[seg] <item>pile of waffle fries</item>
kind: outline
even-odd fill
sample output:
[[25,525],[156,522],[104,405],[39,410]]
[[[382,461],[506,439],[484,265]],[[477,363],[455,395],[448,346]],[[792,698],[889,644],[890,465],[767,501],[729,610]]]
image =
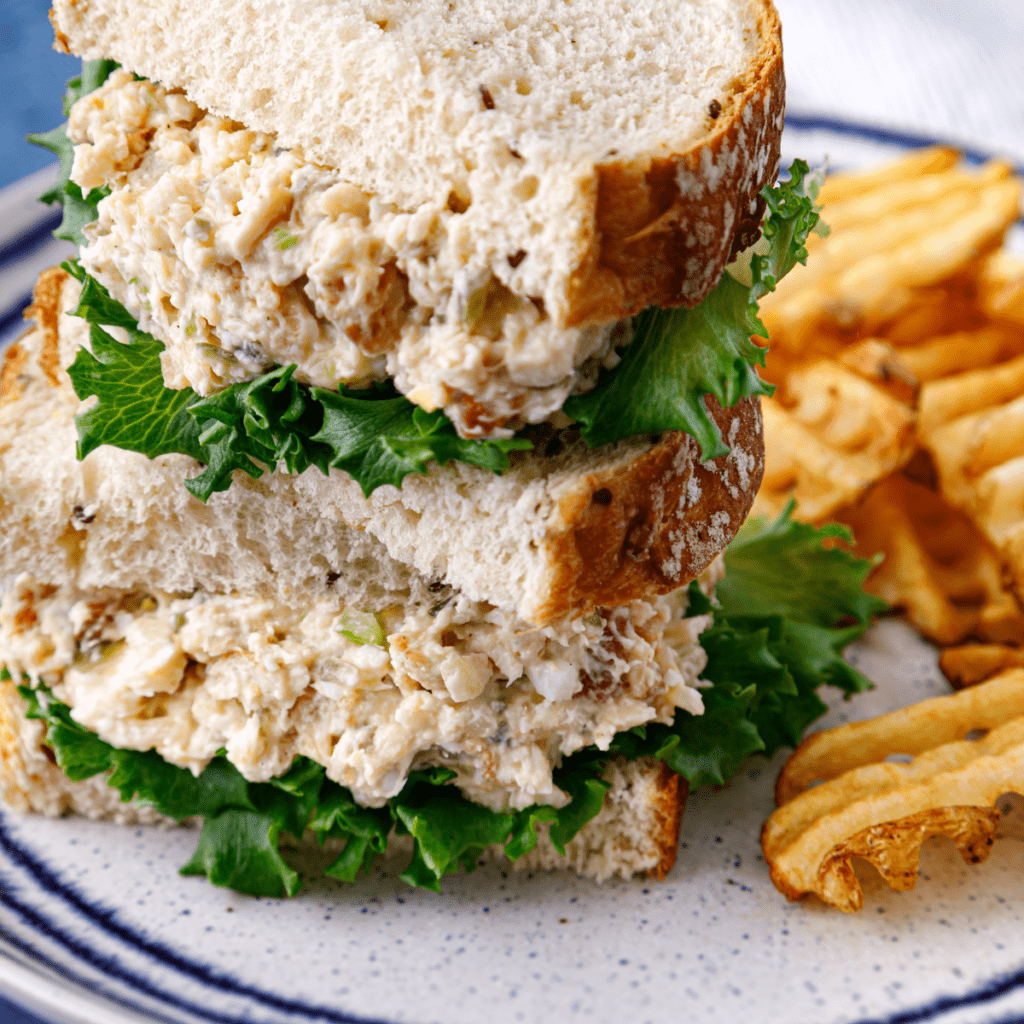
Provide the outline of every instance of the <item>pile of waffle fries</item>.
[[[843,522],[853,530],[858,555],[878,559],[866,587],[895,607],[943,651],[939,664],[956,689],[973,688],[878,719],[811,736],[795,753],[778,780],[778,809],[765,826],[763,847],[777,887],[791,899],[810,891],[845,911],[858,909],[863,899],[849,860],[867,858],[897,890],[914,885],[921,842],[935,831],[948,834],[969,862],[984,860],[996,831],[998,796],[1024,788],[1024,260],[1003,249],[1005,233],[1021,213],[1021,181],[1004,162],[968,167],[952,149],[932,148],[872,173],[828,176],[818,196],[830,235],[812,239],[807,267],[797,267],[762,304],[761,315],[772,340],[765,373],[779,391],[764,403],[767,469],[754,513],[775,514],[792,499],[800,519]],[[913,756],[906,765],[886,762],[894,754]]]

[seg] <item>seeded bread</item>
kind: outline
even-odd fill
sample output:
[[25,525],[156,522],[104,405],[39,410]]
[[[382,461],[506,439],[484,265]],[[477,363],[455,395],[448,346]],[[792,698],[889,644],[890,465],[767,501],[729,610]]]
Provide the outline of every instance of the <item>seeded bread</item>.
[[[325,477],[314,468],[297,477],[275,472],[255,481],[237,471],[232,487],[202,505],[180,483],[199,469],[187,456],[165,455],[154,460],[102,446],[81,463],[74,456],[76,400],[64,369],[87,336],[85,322],[61,312],[75,306],[77,282],[56,269],[40,278],[32,311],[39,326],[5,354],[0,384],[0,573],[31,572],[36,579],[65,579],[72,566],[81,587],[158,587],[166,591],[250,591],[284,597],[298,590],[323,589],[340,580],[370,609],[408,597],[410,587],[447,584],[537,624],[670,591],[701,573],[735,534],[753,501],[764,467],[760,412],[755,400],[713,412],[732,448],[731,454],[701,465],[694,441],[680,433],[631,440],[592,451],[566,431],[543,451],[524,453],[504,477],[461,464],[432,468],[428,476],[407,476],[401,489],[381,487],[367,501],[353,480],[338,470]],[[37,392],[31,403],[14,401],[28,388]]]
[[[649,758],[631,762],[615,756],[606,767],[605,778],[611,784],[601,811],[567,846],[564,858],[553,848],[542,825],[537,848],[516,862],[516,870],[571,868],[579,874],[602,882],[615,875],[626,877],[642,873],[661,881],[673,866],[677,850],[679,826],[686,799],[686,783],[662,763]],[[44,743],[44,724],[25,718],[25,706],[12,681],[0,681],[0,804],[20,813],[36,812],[51,817],[73,814],[124,824],[168,822],[149,808],[121,802],[117,791],[107,786],[102,776],[71,783],[53,761],[53,756]],[[492,856],[501,856],[496,847]]]
[[468,281],[488,270],[515,294],[537,299],[558,328],[616,320],[649,305],[696,304],[714,284],[732,254],[751,242],[762,211],[756,193],[777,174],[784,102],[781,32],[771,0],[682,0],[667,7],[651,0],[569,4],[559,0],[530,4],[517,0],[345,0],[225,0],[214,8],[191,0],[56,0],[52,15],[58,48],[90,58],[114,58],[131,71],[184,91],[200,106],[261,131],[277,133],[280,144],[332,168],[373,196],[407,211],[445,204],[459,215],[458,241]]

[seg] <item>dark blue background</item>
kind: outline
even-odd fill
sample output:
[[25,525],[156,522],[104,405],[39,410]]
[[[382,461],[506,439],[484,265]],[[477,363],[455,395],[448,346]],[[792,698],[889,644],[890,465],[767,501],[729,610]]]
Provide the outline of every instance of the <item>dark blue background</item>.
[[[53,154],[24,142],[25,133],[49,130],[62,122],[61,98],[66,80],[79,72],[80,60],[52,51],[53,34],[47,18],[50,0],[4,0],[0,7],[0,162],[0,187],[7,185],[53,161]],[[6,1019],[0,1006],[0,1024],[6,1024]]]
[[39,1019],[24,1012],[0,997],[0,1024],[40,1024]]

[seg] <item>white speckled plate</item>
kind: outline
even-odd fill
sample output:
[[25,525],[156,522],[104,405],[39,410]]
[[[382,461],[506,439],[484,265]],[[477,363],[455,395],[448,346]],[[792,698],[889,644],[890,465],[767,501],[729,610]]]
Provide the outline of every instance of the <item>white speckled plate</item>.
[[[989,862],[969,870],[946,839],[926,843],[917,890],[896,895],[869,869],[864,870],[865,910],[849,918],[812,901],[788,905],[772,886],[759,849],[759,828],[773,807],[772,786],[783,756],[769,762],[753,759],[728,787],[692,796],[683,821],[679,860],[665,883],[619,882],[600,887],[564,874],[508,875],[493,867],[446,881],[442,896],[407,889],[389,864],[352,887],[313,881],[295,901],[249,899],[176,875],[196,838],[184,830],[134,829],[72,820],[52,821],[0,812],[0,992],[52,1021],[109,1024],[146,1020],[190,1024],[301,1024],[365,1021],[460,1024],[557,1021],[815,1024],[1006,1023],[1024,1019],[1024,875],[1016,814],[1009,814]],[[826,724],[876,714],[949,689],[937,671],[934,652],[898,621],[885,621],[851,655],[879,687],[848,704],[838,701]],[[784,144],[786,154],[852,166],[888,156],[915,140],[819,120],[792,118]]]

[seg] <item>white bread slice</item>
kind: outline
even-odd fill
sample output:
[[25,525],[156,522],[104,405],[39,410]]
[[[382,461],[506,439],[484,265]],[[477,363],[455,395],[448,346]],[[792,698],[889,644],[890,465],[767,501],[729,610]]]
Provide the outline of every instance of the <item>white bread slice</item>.
[[[39,327],[6,353],[0,384],[0,558],[4,573],[29,572],[38,579],[65,579],[72,566],[82,587],[156,586],[165,591],[251,591],[283,597],[299,591],[321,592],[340,577],[365,607],[382,608],[417,585],[407,568],[539,624],[669,592],[702,573],[738,530],[759,486],[763,463],[760,411],[754,400],[715,413],[732,453],[702,465],[694,441],[678,432],[656,442],[641,437],[592,451],[566,433],[546,451],[522,453],[504,476],[456,463],[406,478],[401,489],[381,487],[367,501],[356,483],[339,470],[326,477],[313,468],[299,477],[273,472],[254,482],[239,471],[230,490],[213,496],[206,506],[190,496],[180,482],[198,469],[186,456],[168,455],[154,460],[100,447],[81,463],[74,456],[76,401],[63,370],[86,335],[85,322],[61,312],[75,306],[77,282],[57,269],[41,277],[33,310]],[[28,387],[39,393],[31,403],[15,401]]]
[[669,6],[648,0],[529,4],[521,0],[367,0],[361,3],[318,0],[226,0],[215,7],[190,0],[56,0],[52,16],[58,47],[90,59],[106,57],[166,86],[182,88],[200,106],[277,137],[380,199],[410,212],[432,204],[454,208],[468,278],[488,270],[516,294],[540,299],[557,328],[620,319],[648,305],[696,304],[714,284],[731,254],[750,242],[761,214],[757,193],[776,174],[785,97],[779,22],[770,0],[681,0]]
[[688,793],[687,782],[661,762],[651,758],[632,760],[616,757],[609,761],[603,776],[610,784],[602,810],[566,845],[564,857],[549,841],[546,827],[539,829],[540,839],[535,849],[513,863],[516,870],[552,870],[571,867],[577,874],[603,882],[614,876],[626,878],[640,873],[662,881],[674,865],[678,851],[679,831]]
[[[661,881],[672,868],[677,852],[679,826],[686,800],[687,784],[660,762],[647,758],[631,762],[616,756],[609,761],[603,777],[611,784],[601,812],[568,844],[564,858],[551,844],[544,826],[540,828],[537,848],[514,863],[517,870],[570,868],[580,874],[602,882],[615,875],[623,877],[644,873]],[[0,681],[0,803],[19,813],[33,812],[52,817],[74,814],[97,820],[111,820],[124,825],[168,822],[150,808],[121,802],[117,791],[107,786],[103,776],[72,783],[56,765],[44,741],[44,725],[24,717],[25,706],[12,681]],[[490,855],[503,856],[496,848]]]

